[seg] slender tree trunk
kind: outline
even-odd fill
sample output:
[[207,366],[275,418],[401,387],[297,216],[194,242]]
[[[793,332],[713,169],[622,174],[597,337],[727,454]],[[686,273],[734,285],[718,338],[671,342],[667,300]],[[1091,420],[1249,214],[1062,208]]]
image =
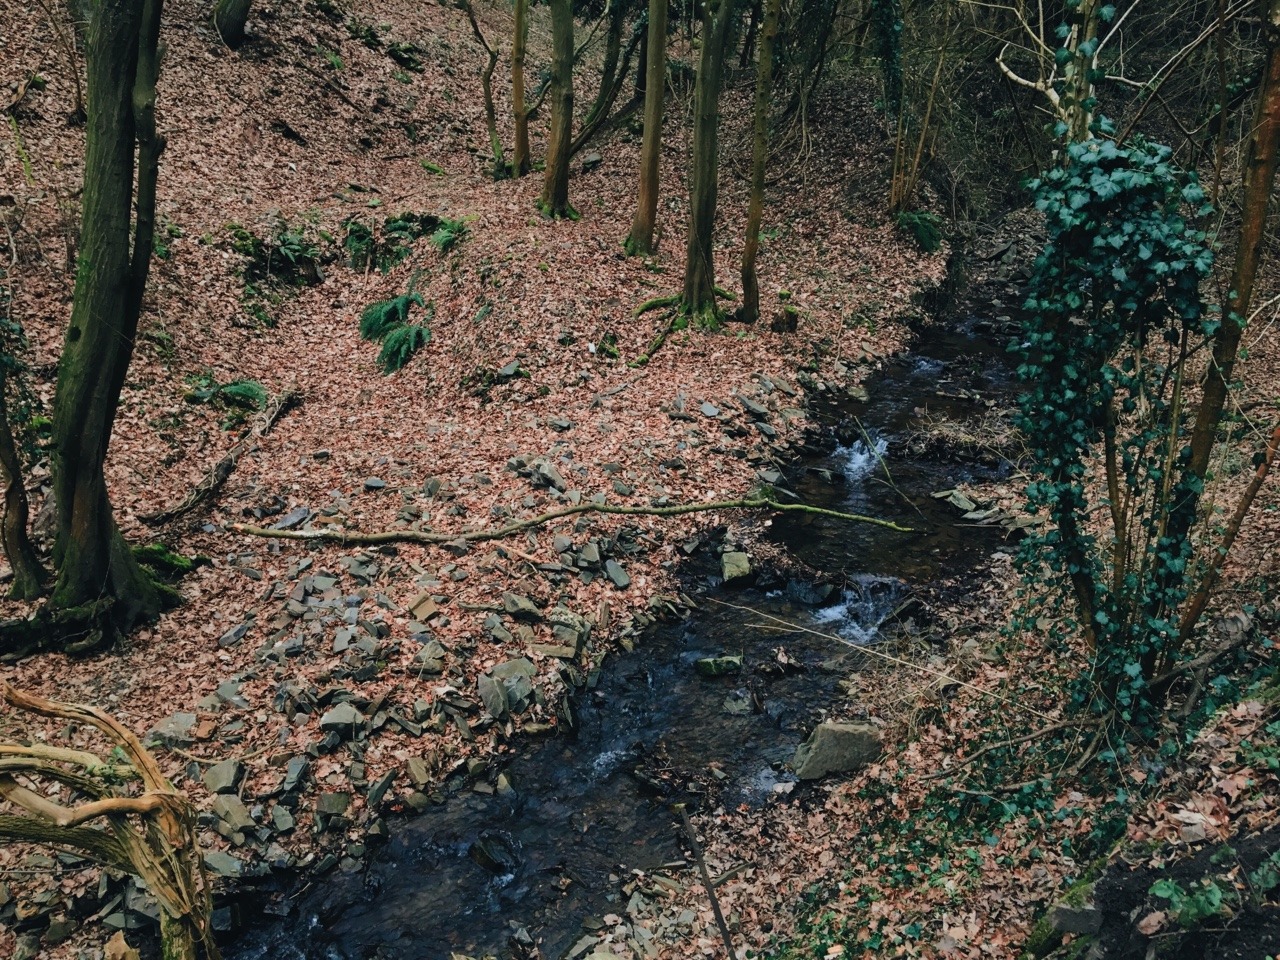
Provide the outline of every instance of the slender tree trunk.
[[761,0],[753,0],[748,27],[743,43],[739,59],[739,69],[745,71],[750,65],[755,56],[757,39],[761,24],[761,18],[763,13]]
[[575,156],[593,139],[616,120],[633,112],[641,103],[641,98],[637,97],[623,107],[611,118],[611,111],[625,82],[642,35],[642,31],[636,31],[620,54],[619,59],[605,76],[592,109],[574,137],[571,148],[571,155]]
[[[82,241],[71,320],[64,342],[54,400],[52,461],[53,485],[58,517],[55,550],[57,577],[50,605],[63,610],[86,608],[104,599],[112,601],[112,625],[123,630],[159,612],[160,593],[135,561],[114,521],[103,471],[113,423],[131,356],[152,252],[156,179],[163,142],[155,132],[154,109],[161,0],[99,0],[88,33],[86,60],[89,93],[82,217]],[[130,249],[131,203],[134,193],[135,139],[137,143],[137,195],[132,253]]]
[[718,187],[718,145],[719,103],[725,59],[733,12],[733,0],[709,0],[704,9],[701,54],[695,88],[695,108],[690,183],[690,214],[682,304],[683,311],[705,323],[714,324],[716,314],[713,239]]
[[525,66],[528,30],[528,14],[529,0],[515,0],[515,27],[511,62],[513,115],[515,130],[512,170],[513,176],[519,177],[528,173],[531,167],[529,130],[528,125],[529,114],[526,102],[525,81]]
[[601,83],[595,99],[584,120],[583,127],[589,127],[607,114],[615,93],[615,76],[619,71],[623,48],[622,36],[628,11],[628,4],[619,0],[611,0],[609,7],[609,24],[607,30],[604,62],[602,66]]
[[29,508],[25,487],[21,460],[9,421],[6,392],[7,368],[0,364],[0,481],[4,487],[3,508],[4,512],[0,528],[4,551],[13,572],[13,583],[9,593],[11,599],[32,600],[43,594],[46,574],[28,534]]
[[1225,311],[1214,339],[1212,359],[1205,380],[1203,396],[1192,433],[1190,471],[1202,481],[1206,476],[1217,429],[1226,401],[1266,236],[1267,215],[1280,159],[1280,0],[1270,0],[1265,28],[1268,53],[1258,97],[1255,119],[1245,152],[1241,228]]
[[553,40],[552,76],[550,92],[551,118],[547,152],[544,184],[540,207],[546,215],[557,218],[577,216],[569,202],[568,193],[572,138],[573,100],[574,26],[571,0],[550,0]]
[[487,55],[487,61],[481,75],[481,84],[486,117],[486,126],[494,163],[493,172],[495,179],[505,178],[507,172],[501,139],[498,133],[496,107],[492,87],[492,78],[499,60],[498,50],[488,43],[480,27],[470,0],[457,0],[458,5],[466,14],[474,36]]
[[769,142],[768,129],[774,49],[780,15],[781,0],[767,0],[760,42],[754,123],[753,162],[748,217],[741,272],[743,290],[742,321],[753,324],[759,320],[759,291],[756,263],[759,245],[759,233],[762,224],[765,176]]
[[214,26],[225,43],[233,49],[239,47],[245,39],[247,21],[252,0],[216,0],[213,15]]
[[643,140],[641,155],[637,209],[630,232],[624,246],[629,255],[650,255],[657,249],[654,242],[659,184],[659,167],[662,138],[662,122],[665,94],[667,17],[669,0],[650,0],[647,45]]

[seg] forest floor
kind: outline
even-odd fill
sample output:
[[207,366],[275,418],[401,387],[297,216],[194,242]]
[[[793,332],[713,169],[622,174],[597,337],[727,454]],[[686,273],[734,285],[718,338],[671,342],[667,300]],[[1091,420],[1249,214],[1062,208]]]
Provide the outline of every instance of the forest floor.
[[[525,735],[554,735],[565,691],[653,620],[687,610],[678,579],[691,533],[729,529],[728,542],[749,535],[732,513],[673,518],[584,514],[497,541],[359,549],[258,538],[229,528],[474,531],[588,501],[643,507],[736,499],[759,487],[804,439],[807,397],[846,392],[906,342],[919,295],[944,281],[946,254],[923,255],[891,222],[879,201],[892,151],[867,96],[819,95],[805,130],[777,147],[761,254],[764,324],[674,335],[646,367],[630,367],[656,334],[657,315],[632,316],[638,304],[679,288],[686,220],[687,90],[667,110],[658,256],[627,259],[620,248],[633,216],[639,138],[624,126],[576,158],[570,196],[582,220],[549,222],[535,212],[541,176],[495,182],[489,175],[479,77],[483,56],[459,10],[398,0],[335,7],[265,6],[253,12],[250,42],[232,53],[206,25],[202,4],[180,0],[166,9],[158,252],[107,465],[113,503],[126,537],[209,558],[179,584],[186,602],[112,651],[81,660],[43,653],[5,668],[15,687],[106,708],[136,731],[157,731],[164,770],[204,811],[202,836],[221,884],[283,868],[358,870],[361,851],[402,813],[427,807],[451,779],[500,791],[502,763]],[[1067,658],[1026,636],[1003,640],[1016,578],[1001,554],[974,586],[962,610],[964,640],[933,665],[966,684],[921,683],[919,674],[872,669],[857,693],[857,709],[882,719],[892,751],[858,776],[757,811],[717,810],[698,819],[713,872],[735,871],[719,892],[736,934],[753,947],[817,955],[1016,956],[1042,910],[1084,869],[1071,847],[1106,817],[1185,855],[1274,820],[1275,775],[1241,760],[1240,743],[1273,722],[1276,706],[1239,705],[1207,726],[1134,819],[1090,797],[1064,797],[1061,818],[991,817],[989,800],[964,794],[951,809],[987,826],[967,832],[936,812],[937,787],[919,774],[939,769],[994,718],[1020,732],[1030,721],[989,696],[1019,678],[1062,675]],[[23,327],[32,413],[48,409],[70,301],[83,144],[68,67],[43,6],[4,0],[0,92],[39,74],[0,135],[0,191],[8,316]],[[13,846],[0,850],[0,954],[88,957],[135,914],[84,864]],[[596,937],[604,950],[704,957],[719,949],[710,909],[694,880],[638,914],[608,918]],[[213,388],[246,379],[302,397],[244,457],[212,504],[157,531],[140,518],[178,503],[256,419]],[[750,76],[728,91],[716,267],[722,283],[736,276],[744,218]],[[363,310],[414,288],[426,302],[408,317],[430,326],[431,340],[403,371],[384,377],[358,326]],[[1242,538],[1223,609],[1249,604],[1276,568],[1277,492],[1272,482],[1254,508],[1267,519]],[[387,271],[351,266],[349,236],[435,217]],[[520,712],[492,706],[492,669],[528,680]],[[86,732],[22,729],[5,713],[3,733],[94,746]],[[1016,694],[1037,725],[1061,710],[1048,681],[1040,695]],[[491,43],[511,35],[507,11],[483,5],[477,12]],[[281,268],[292,249],[320,267],[293,284]],[[772,332],[767,321],[789,307],[799,312],[797,333]],[[1261,333],[1254,356],[1280,357],[1274,324]],[[547,60],[539,7],[529,59]],[[277,252],[269,262],[246,254],[249,233]],[[47,491],[47,466],[35,465],[32,492]],[[1274,612],[1261,611],[1256,629],[1274,631]]]

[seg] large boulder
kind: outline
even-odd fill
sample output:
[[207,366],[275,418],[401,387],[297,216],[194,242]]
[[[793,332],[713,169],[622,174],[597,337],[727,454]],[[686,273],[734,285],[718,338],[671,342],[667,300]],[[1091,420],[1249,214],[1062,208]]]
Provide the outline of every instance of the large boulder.
[[879,757],[883,749],[878,727],[869,723],[829,722],[819,724],[804,743],[797,748],[793,763],[796,774],[801,780],[819,779],[831,773],[844,773],[857,770]]

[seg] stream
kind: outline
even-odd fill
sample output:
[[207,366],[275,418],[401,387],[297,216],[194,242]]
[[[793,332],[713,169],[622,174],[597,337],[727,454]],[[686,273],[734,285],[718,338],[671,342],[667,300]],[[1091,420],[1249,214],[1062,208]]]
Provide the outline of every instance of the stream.
[[[971,568],[1003,542],[1000,527],[959,526],[960,510],[933,494],[967,480],[993,480],[1009,469],[996,456],[951,456],[916,435],[922,416],[971,420],[1012,389],[1003,349],[984,321],[969,319],[946,331],[931,325],[921,333],[917,352],[891,360],[866,383],[869,399],[828,402],[814,410],[835,442],[793,463],[776,485],[817,506],[884,517],[914,528],[910,535],[806,514],[775,517],[769,534],[799,559],[845,586],[836,589],[798,582],[769,582],[743,591],[717,585],[714,551],[707,550],[686,590],[701,607],[686,622],[656,626],[631,653],[611,656],[575,701],[577,737],[528,741],[505,770],[515,790],[494,796],[462,791],[414,819],[394,824],[391,840],[370,857],[363,873],[333,874],[295,896],[288,918],[262,917],[225,952],[229,960],[362,960],[375,957],[447,960],[453,953],[521,957],[521,942],[538,942],[542,958],[562,958],[605,913],[622,913],[627,901],[619,889],[632,871],[686,863],[671,802],[761,805],[804,789],[785,766],[826,707],[842,695],[838,685],[857,666],[859,645],[874,642],[880,629],[911,595]],[[742,654],[742,673],[708,680],[695,673],[695,659]],[[839,638],[778,630],[745,606]]]

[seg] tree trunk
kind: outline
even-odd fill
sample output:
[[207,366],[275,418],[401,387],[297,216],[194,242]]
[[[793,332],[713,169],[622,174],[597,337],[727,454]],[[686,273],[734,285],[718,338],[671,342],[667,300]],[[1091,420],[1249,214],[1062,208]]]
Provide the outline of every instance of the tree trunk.
[[1271,0],[1265,28],[1268,53],[1258,98],[1255,120],[1245,151],[1241,228],[1225,311],[1214,340],[1212,357],[1192,434],[1190,471],[1201,481],[1205,478],[1213,449],[1216,432],[1225,404],[1266,236],[1267,213],[1280,159],[1280,0]]
[[741,272],[743,290],[742,321],[753,324],[759,320],[759,292],[756,264],[763,213],[763,201],[765,172],[768,150],[768,129],[774,45],[778,31],[781,4],[780,0],[767,0],[760,41],[754,123],[753,162],[748,217]]
[[713,239],[718,187],[718,106],[734,4],[732,0],[711,0],[704,8],[701,54],[695,88],[695,108],[690,183],[690,213],[682,306],[682,312],[694,317],[706,326],[716,323],[716,302],[713,254]]
[[525,97],[525,65],[528,30],[528,14],[529,0],[515,0],[515,27],[511,62],[513,115],[515,130],[512,170],[513,176],[519,177],[528,173],[531,167],[528,122],[529,114]]
[[750,65],[755,57],[757,39],[761,23],[761,18],[763,13],[761,0],[753,0],[748,27],[742,46],[739,59],[739,69],[745,71]]
[[504,179],[507,174],[501,139],[498,132],[496,108],[492,88],[492,78],[499,60],[498,51],[488,43],[480,27],[470,0],[458,0],[458,5],[466,14],[474,36],[486,53],[487,61],[481,75],[481,83],[486,119],[486,126],[494,163],[493,174],[495,179]]
[[[58,516],[54,557],[58,573],[50,604],[56,610],[84,608],[104,599],[112,601],[111,625],[122,630],[159,612],[160,592],[134,559],[117,528],[108,497],[103,468],[123,384],[131,357],[152,252],[156,179],[163,142],[155,132],[154,107],[161,0],[100,0],[89,27],[86,60],[89,93],[82,217],[82,241],[72,313],[58,372],[53,415],[52,475]],[[135,138],[138,147],[136,220],[130,256],[130,227],[135,168]]]
[[546,160],[544,185],[540,205],[544,214],[556,218],[573,218],[577,215],[569,203],[568,193],[572,138],[573,102],[574,26],[571,0],[550,0],[553,40],[552,76],[550,92],[551,118]]
[[637,211],[624,247],[629,255],[650,255],[656,250],[654,239],[659,185],[659,166],[662,138],[662,119],[665,94],[667,17],[669,0],[650,0],[647,45],[644,115],[644,127],[640,169]]
[[[613,57],[611,67],[608,54],[606,58],[606,68],[596,100],[573,140],[570,153],[574,156],[602,131],[620,117],[634,111],[641,101],[638,97],[627,104],[611,119],[610,114],[629,72],[642,32],[636,30],[624,49],[619,45],[619,53]],[[626,9],[620,5],[618,9]]]
[[4,486],[3,518],[0,524],[0,538],[13,573],[13,583],[9,593],[10,598],[20,600],[33,600],[43,594],[46,574],[28,534],[29,508],[25,487],[21,460],[9,421],[6,392],[7,368],[0,364],[0,481]]
[[215,28],[225,43],[234,50],[245,41],[247,21],[252,0],[217,0],[214,7],[213,20]]

